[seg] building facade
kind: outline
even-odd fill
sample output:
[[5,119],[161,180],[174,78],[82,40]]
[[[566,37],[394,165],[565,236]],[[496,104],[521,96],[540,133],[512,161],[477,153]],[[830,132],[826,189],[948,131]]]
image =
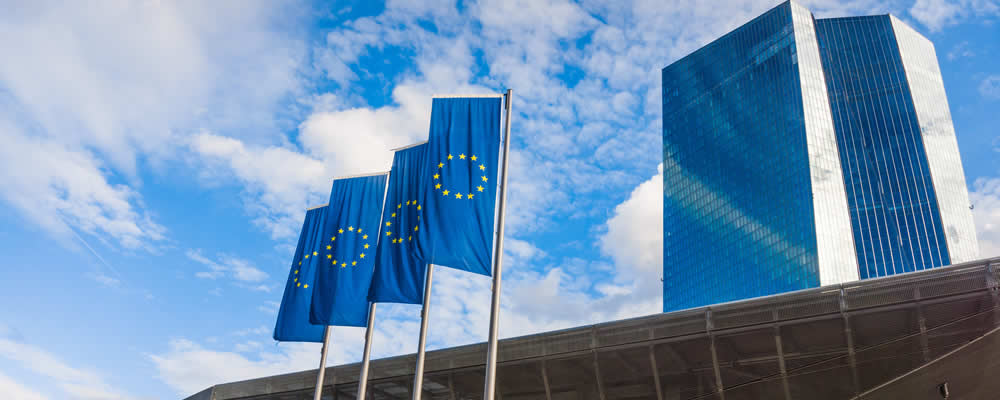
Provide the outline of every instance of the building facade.
[[[977,248],[957,146],[932,45],[914,31],[890,16],[816,20],[808,9],[794,2],[786,2],[663,69],[664,247],[664,312],[940,266],[976,258]],[[842,22],[849,20],[866,26],[843,33]],[[888,57],[899,67],[890,71]],[[895,108],[886,111],[889,96]]]
[[878,277],[967,261],[977,258],[978,252],[967,191],[950,114],[933,44],[891,15],[818,19],[816,25],[839,149],[861,278]]

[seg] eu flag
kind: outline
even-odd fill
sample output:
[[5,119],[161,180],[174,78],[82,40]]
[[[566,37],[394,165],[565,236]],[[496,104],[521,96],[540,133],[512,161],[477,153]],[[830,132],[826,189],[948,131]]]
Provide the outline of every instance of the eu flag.
[[366,326],[368,314],[368,291],[371,283],[374,254],[386,184],[386,173],[376,175],[334,180],[327,215],[323,230],[321,257],[315,283],[316,288],[312,297],[309,321],[314,324],[346,326]]
[[433,98],[425,175],[425,187],[418,201],[423,208],[417,238],[418,257],[425,262],[491,276],[491,267],[499,153],[501,97],[484,98]]
[[277,341],[318,342],[324,342],[325,325],[314,325],[309,322],[309,312],[312,294],[315,289],[314,282],[317,268],[320,263],[320,249],[322,231],[327,213],[328,207],[324,206],[307,211],[293,259],[278,315],[273,337]]
[[424,281],[426,273],[425,263],[415,256],[413,248],[419,220],[423,207],[418,201],[423,186],[427,145],[422,144],[395,152],[392,168],[389,175],[388,191],[382,214],[381,238],[378,243],[373,276],[368,299],[373,302],[383,302],[417,304],[422,303]]

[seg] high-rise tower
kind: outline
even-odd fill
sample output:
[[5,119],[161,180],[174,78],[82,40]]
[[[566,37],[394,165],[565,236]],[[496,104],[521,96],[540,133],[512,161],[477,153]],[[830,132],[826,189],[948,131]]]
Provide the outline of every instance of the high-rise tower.
[[[664,245],[664,311],[668,311],[949,264],[974,258],[977,251],[962,170],[932,44],[892,17],[861,17],[885,21],[881,30],[870,24],[841,36],[840,22],[853,19],[815,20],[806,7],[787,1],[663,69]],[[886,73],[891,57],[899,68]]]
[[819,19],[816,24],[845,182],[861,279],[941,266],[976,259],[978,250],[968,195],[953,126],[933,45],[930,41],[891,15]]

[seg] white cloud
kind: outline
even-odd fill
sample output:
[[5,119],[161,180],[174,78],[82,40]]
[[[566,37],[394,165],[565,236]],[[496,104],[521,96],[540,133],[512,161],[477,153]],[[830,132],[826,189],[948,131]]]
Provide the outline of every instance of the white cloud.
[[258,311],[268,314],[277,315],[278,310],[280,307],[280,303],[275,301],[266,301],[264,304],[257,307]]
[[0,393],[3,393],[7,400],[46,400],[47,397],[27,387],[20,384],[4,374],[0,373]]
[[255,223],[269,232],[273,238],[288,238],[297,234],[306,208],[325,202],[329,192],[332,175],[322,162],[287,148],[272,146],[249,146],[240,140],[202,132],[191,139],[190,147],[206,166],[202,171],[202,178],[209,183],[223,184],[234,178],[243,185],[249,199],[246,205],[255,217]]
[[980,257],[984,258],[1000,256],[1000,178],[981,178],[976,180],[973,185],[973,190],[969,193],[971,202],[974,206],[973,215],[976,226],[980,249]]
[[4,145],[0,147],[0,197],[19,210],[25,218],[70,243],[76,242],[74,229],[103,238],[110,238],[126,248],[153,247],[154,243],[164,238],[165,229],[137,207],[141,202],[141,196],[128,186],[109,182],[106,166],[88,151],[72,148],[62,141],[48,138],[26,136],[8,113],[0,111],[0,133],[4,138]]
[[[116,389],[107,383],[101,375],[92,370],[70,366],[54,355],[34,345],[22,342],[18,342],[8,338],[0,337],[0,357],[5,358],[19,364],[24,371],[33,373],[43,377],[64,394],[65,398],[81,400],[114,400],[131,398],[128,395]],[[5,395],[11,394],[26,399],[34,399],[45,398],[37,393],[22,386],[12,385],[8,378],[0,374],[0,392],[9,387],[10,391],[4,391]]]
[[244,137],[272,140],[279,123],[276,110],[287,96],[300,90],[298,65],[305,54],[304,42],[297,38],[296,22],[303,13],[297,4],[262,1],[232,2],[70,2],[34,1],[7,5],[0,17],[0,44],[4,61],[0,66],[0,130],[5,142],[0,152],[0,196],[31,222],[56,235],[63,236],[73,228],[129,248],[153,247],[166,233],[141,202],[139,164],[165,169],[164,162],[175,156],[183,137],[206,126],[224,131],[239,130]]
[[[219,261],[212,260],[203,256],[200,250],[190,250],[186,252],[186,256],[190,259],[208,267],[208,271],[200,271],[195,274],[197,277],[205,279],[216,279],[227,276],[239,282],[246,283],[257,283],[265,280],[270,276],[265,272],[260,270],[253,266],[249,261],[226,255],[219,255]],[[260,286],[249,286],[249,287],[258,291]],[[264,291],[271,290],[266,286],[260,285],[265,288]]]
[[949,61],[954,61],[961,58],[967,58],[975,56],[975,52],[971,49],[968,41],[962,41],[956,45],[947,53],[947,57]]
[[979,93],[985,98],[995,100],[1000,99],[1000,75],[990,75],[983,79],[978,88]]
[[938,31],[947,26],[954,25],[970,17],[987,18],[994,18],[1000,14],[1000,3],[993,0],[916,0],[908,13],[932,31]]
[[278,350],[260,350],[252,359],[240,353],[207,349],[189,340],[183,339],[176,339],[169,342],[169,349],[165,354],[148,356],[156,366],[159,377],[176,390],[179,396],[188,396],[218,383],[229,382],[302,370],[317,368],[319,345],[299,343],[282,344]]

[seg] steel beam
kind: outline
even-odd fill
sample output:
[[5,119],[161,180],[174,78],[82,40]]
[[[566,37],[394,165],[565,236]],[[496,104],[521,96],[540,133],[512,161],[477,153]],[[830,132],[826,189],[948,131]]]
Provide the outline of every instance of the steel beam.
[[846,300],[845,291],[842,287],[840,290],[840,310],[844,326],[844,331],[848,353],[848,359],[852,377],[852,384],[855,396],[856,395],[860,394],[860,383],[856,359],[853,336],[847,312],[847,305]]
[[593,351],[593,366],[596,379],[597,387],[598,392],[600,400],[606,400],[606,393],[605,395],[603,380],[601,375],[600,370],[598,359],[598,355],[597,351]]
[[781,377],[785,400],[791,400],[790,388],[789,385],[786,365],[783,350],[782,338],[780,328],[776,326],[774,329],[774,335],[775,345]]
[[548,378],[547,369],[547,365],[546,360],[543,359],[541,362],[541,370],[545,395],[546,400],[551,400],[551,390],[550,383]]
[[714,332],[713,334],[714,324],[712,318],[712,312],[711,308],[707,308],[705,313],[706,331],[709,338],[710,346],[710,350],[717,392],[720,400],[725,400],[725,395],[717,353]]
[[653,346],[648,346],[648,351],[655,388],[657,396],[657,400],[663,400],[662,388],[660,380],[660,377],[656,360]]

